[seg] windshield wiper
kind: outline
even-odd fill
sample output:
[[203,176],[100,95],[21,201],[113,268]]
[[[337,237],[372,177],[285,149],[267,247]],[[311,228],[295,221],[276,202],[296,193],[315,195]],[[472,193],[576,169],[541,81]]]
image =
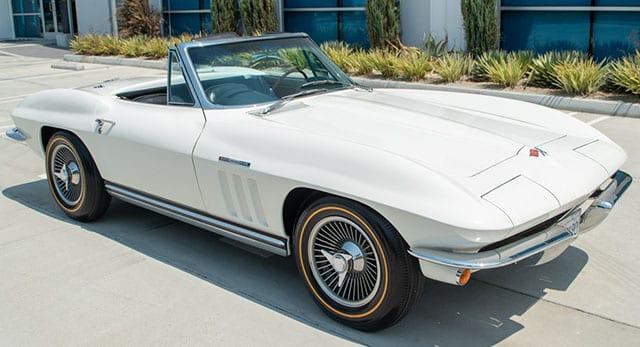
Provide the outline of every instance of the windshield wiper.
[[271,104],[266,107],[259,112],[260,115],[265,115],[283,106],[290,101],[296,98],[304,96],[328,91],[325,87],[320,89],[312,89],[291,94],[283,97]]
[[317,81],[313,81],[307,82],[301,85],[300,88],[304,88],[312,86],[327,85],[341,85],[343,86],[348,85],[347,83],[335,80],[315,80]]

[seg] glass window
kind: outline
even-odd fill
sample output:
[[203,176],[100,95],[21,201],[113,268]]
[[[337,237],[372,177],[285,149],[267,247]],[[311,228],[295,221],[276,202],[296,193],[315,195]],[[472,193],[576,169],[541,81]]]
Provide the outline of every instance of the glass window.
[[171,52],[169,59],[170,66],[169,73],[168,103],[176,105],[193,105],[194,101],[190,90],[188,86],[181,66],[178,60],[175,52]]
[[41,20],[39,15],[22,15],[18,16],[13,17],[15,32],[15,36],[24,38],[29,37],[41,37],[42,33],[41,26]]
[[640,49],[640,12],[595,12],[593,18],[593,39],[594,45],[593,50],[593,54],[597,59],[608,57],[617,58]]
[[580,50],[587,51],[589,47],[589,22],[590,14],[586,12],[551,12],[529,11],[504,11],[502,15],[501,23],[502,29],[502,48],[508,50],[532,50],[538,53],[554,50]]
[[14,14],[25,13],[40,13],[40,9],[39,0],[12,0],[11,2],[12,6],[12,10]]
[[293,38],[250,41],[188,48],[189,56],[196,70],[198,80],[207,99],[213,104],[227,106],[253,105],[273,102],[281,98],[292,97],[341,89],[351,85],[351,81],[328,60],[319,49],[305,38]]
[[591,0],[502,0],[502,6],[591,6]]

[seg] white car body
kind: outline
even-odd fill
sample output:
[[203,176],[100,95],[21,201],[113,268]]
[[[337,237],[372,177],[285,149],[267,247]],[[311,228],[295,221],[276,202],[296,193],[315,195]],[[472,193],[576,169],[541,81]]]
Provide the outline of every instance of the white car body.
[[[597,224],[628,186],[631,178],[618,170],[627,157],[622,149],[597,130],[558,111],[527,103],[485,96],[431,91],[353,88],[298,98],[267,114],[260,114],[266,104],[211,108],[203,99],[205,91],[193,83],[194,107],[140,103],[117,96],[124,93],[167,85],[167,80],[138,79],[113,81],[82,89],[45,91],[26,98],[12,114],[18,133],[26,138],[34,152],[43,155],[47,136],[54,129],[63,129],[77,135],[90,151],[110,194],[286,257],[292,253],[290,238],[293,226],[287,215],[287,199],[297,193],[315,191],[350,199],[371,208],[390,222],[402,236],[426,277],[457,284],[461,269],[477,270],[502,266],[545,252],[550,255],[544,262],[558,255],[578,235],[574,229],[582,219],[583,231]],[[189,80],[195,77],[193,65],[176,49]],[[497,244],[541,224],[545,227],[505,245]],[[552,225],[543,224],[554,217]]]

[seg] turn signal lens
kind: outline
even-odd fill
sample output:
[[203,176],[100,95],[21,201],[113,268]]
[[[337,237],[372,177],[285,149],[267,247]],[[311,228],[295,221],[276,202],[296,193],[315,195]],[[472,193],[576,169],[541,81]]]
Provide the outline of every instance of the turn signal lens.
[[471,273],[469,269],[465,269],[461,271],[458,280],[458,284],[461,286],[463,286],[467,284],[470,279],[471,275]]

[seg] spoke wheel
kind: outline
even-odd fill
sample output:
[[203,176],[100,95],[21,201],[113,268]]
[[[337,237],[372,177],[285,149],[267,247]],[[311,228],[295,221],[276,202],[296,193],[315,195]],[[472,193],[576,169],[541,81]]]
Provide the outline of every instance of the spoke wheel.
[[100,217],[106,210],[110,202],[110,197],[104,188],[104,183],[90,154],[82,142],[76,137],[69,133],[60,131],[53,134],[49,140],[46,148],[45,165],[50,190],[58,206],[71,218],[82,221],[93,221]]
[[309,260],[314,277],[325,293],[335,301],[347,307],[359,307],[372,301],[379,287],[382,278],[379,257],[370,238],[362,228],[350,220],[343,217],[332,216],[323,219],[315,225],[311,232],[308,252]]
[[52,167],[50,169],[53,174],[54,186],[58,195],[63,202],[70,207],[76,206],[81,199],[83,192],[82,178],[77,158],[71,148],[65,144],[61,143],[56,146],[53,150],[53,159],[50,163]]
[[293,243],[297,266],[313,298],[322,310],[335,320],[361,330],[370,331],[382,329],[394,324],[406,314],[420,295],[423,279],[417,260],[408,254],[406,244],[390,223],[372,210],[353,201],[335,197],[325,197],[311,203],[300,215],[294,232]]

